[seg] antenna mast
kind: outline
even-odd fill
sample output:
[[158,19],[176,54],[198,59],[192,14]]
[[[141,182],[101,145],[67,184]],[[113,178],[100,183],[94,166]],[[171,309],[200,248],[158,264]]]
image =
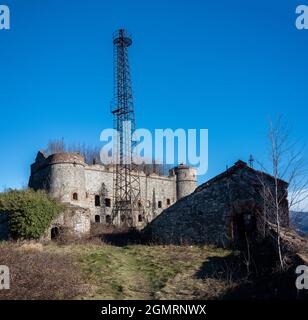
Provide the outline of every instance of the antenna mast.
[[119,29],[113,35],[114,57],[114,95],[111,107],[111,111],[114,117],[114,128],[118,133],[118,139],[114,139],[115,146],[114,146],[116,162],[113,171],[113,182],[114,202],[112,212],[112,219],[116,224],[128,227],[134,227],[140,219],[139,215],[142,211],[140,181],[139,172],[137,164],[133,163],[133,155],[132,153],[135,149],[137,142],[132,140],[132,134],[136,129],[132,88],[128,55],[128,48],[132,43],[132,37],[123,29]]

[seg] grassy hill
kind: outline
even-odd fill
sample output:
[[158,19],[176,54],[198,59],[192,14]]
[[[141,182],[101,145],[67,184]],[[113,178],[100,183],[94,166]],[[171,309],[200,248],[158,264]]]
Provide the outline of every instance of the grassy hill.
[[235,285],[232,280],[215,277],[204,279],[197,274],[205,262],[212,258],[221,259],[230,255],[231,251],[209,247],[187,246],[155,246],[133,245],[121,247],[106,245],[62,245],[50,244],[46,245],[36,244],[23,245],[3,243],[0,247],[0,264],[5,264],[10,266],[12,274],[12,287],[10,291],[0,291],[0,299],[6,298],[11,299],[120,299],[172,299],[176,298],[183,299],[216,298]]
[[262,263],[262,268],[256,272],[246,267],[247,258],[239,253],[209,246],[175,246],[141,245],[136,244],[120,246],[105,244],[97,241],[97,243],[62,244],[52,243],[43,244],[32,242],[18,243],[0,242],[0,265],[6,265],[10,267],[11,277],[11,290],[0,290],[0,299],[176,299],[238,299],[282,297],[286,298],[296,296],[296,292],[294,284],[294,270],[289,274],[281,274],[276,271],[272,272],[274,265],[268,264],[270,259],[262,258],[266,263]]

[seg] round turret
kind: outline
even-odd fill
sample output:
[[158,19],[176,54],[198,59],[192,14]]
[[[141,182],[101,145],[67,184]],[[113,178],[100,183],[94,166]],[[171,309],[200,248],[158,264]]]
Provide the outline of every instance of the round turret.
[[176,175],[176,180],[177,200],[178,200],[192,193],[196,188],[196,169],[182,164],[177,167],[173,168]]
[[85,162],[83,156],[77,153],[57,153],[48,157],[47,161],[49,169],[49,191],[51,196],[59,198],[61,201],[73,203],[77,205],[81,202],[85,201],[86,190],[85,189]]

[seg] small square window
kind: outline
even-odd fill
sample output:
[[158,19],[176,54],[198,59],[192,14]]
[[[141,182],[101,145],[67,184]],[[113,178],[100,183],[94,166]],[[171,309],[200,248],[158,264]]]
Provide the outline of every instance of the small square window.
[[111,216],[110,215],[106,215],[106,222],[107,224],[111,224]]
[[107,207],[111,207],[111,199],[109,198],[105,198],[105,206]]
[[100,206],[100,196],[99,195],[95,195],[95,206]]

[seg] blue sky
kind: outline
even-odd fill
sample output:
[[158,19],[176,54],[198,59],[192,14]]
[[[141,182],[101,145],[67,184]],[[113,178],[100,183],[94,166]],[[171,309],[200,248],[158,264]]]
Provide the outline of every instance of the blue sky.
[[247,160],[251,153],[264,162],[266,158],[266,135],[268,118],[281,114],[287,118],[296,138],[307,141],[308,97],[308,30],[299,31],[295,27],[295,9],[298,4],[308,4],[308,0],[298,1],[273,1],[265,0],[253,1],[225,0],[157,1],[51,0],[3,0],[2,4],[9,5],[11,12],[11,31],[0,30],[0,106],[1,110],[0,143],[0,188],[25,186],[28,181],[30,166],[38,150],[45,148],[49,139],[63,138],[68,142],[83,142],[98,146],[101,129],[112,127],[112,117],[109,111],[112,94],[113,79],[112,32],[122,26],[133,34],[133,45],[130,49],[130,55],[135,103],[137,126],[152,130],[156,128],[209,128],[209,172],[198,179],[200,183],[222,171],[239,159]]

